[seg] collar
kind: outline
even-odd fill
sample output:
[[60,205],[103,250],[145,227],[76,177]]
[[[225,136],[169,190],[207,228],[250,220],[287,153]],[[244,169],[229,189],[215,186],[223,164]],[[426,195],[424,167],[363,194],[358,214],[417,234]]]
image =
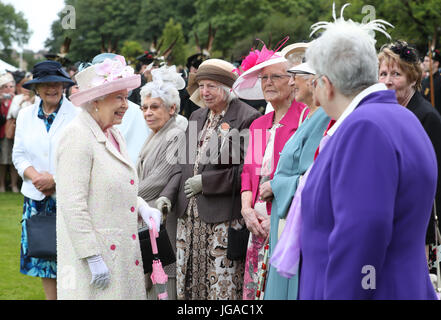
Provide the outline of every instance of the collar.
[[340,117],[335,123],[329,130],[327,133],[330,136],[332,136],[338,128],[349,115],[351,114],[364,98],[371,94],[375,92],[387,90],[387,87],[382,83],[377,83],[367,88],[358,94],[351,102],[345,110]]
[[[43,100],[40,100],[40,102],[38,112],[38,118],[43,119],[45,119],[45,115],[43,111]],[[55,117],[60,109],[63,102],[63,95],[59,102],[57,109],[48,116],[54,115],[53,116]]]

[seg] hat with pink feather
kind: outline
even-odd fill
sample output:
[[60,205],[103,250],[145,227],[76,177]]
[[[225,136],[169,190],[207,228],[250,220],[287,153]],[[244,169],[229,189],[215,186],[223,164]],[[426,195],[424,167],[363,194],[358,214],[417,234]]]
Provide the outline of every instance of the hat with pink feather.
[[127,65],[124,57],[120,55],[117,55],[112,58],[106,58],[103,62],[91,65],[78,73],[75,77],[80,91],[70,96],[70,99],[73,104],[80,106],[97,98],[125,89],[130,91],[140,86],[141,82],[140,74],[134,74],[133,68]]
[[269,50],[264,43],[261,50],[253,49],[250,52],[243,60],[240,67],[234,70],[233,71],[239,74],[239,76],[233,85],[232,89],[239,98],[250,100],[260,100],[264,99],[263,92],[261,86],[261,80],[259,79],[259,75],[262,69],[268,66],[288,61],[281,52],[277,52],[279,48],[285,44],[289,37],[287,37],[281,41],[285,41],[282,44],[277,50]]

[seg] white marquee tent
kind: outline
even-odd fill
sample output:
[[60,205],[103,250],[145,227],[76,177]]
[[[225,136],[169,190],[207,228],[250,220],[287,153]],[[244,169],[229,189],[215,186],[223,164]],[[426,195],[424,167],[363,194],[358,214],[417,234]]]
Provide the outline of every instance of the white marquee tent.
[[19,70],[17,68],[7,63],[0,59],[0,72],[4,70],[13,71]]

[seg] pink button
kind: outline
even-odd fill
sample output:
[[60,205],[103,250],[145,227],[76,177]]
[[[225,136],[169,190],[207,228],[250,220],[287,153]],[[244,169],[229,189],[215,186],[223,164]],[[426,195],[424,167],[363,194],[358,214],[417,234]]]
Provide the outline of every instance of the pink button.
[[130,209],[132,213],[133,212],[135,211],[135,207],[132,206]]
[[130,182],[131,185],[134,185],[134,181],[133,178]]
[[136,267],[137,266],[139,265],[139,261],[137,259],[135,262]]
[[136,240],[136,235],[134,233],[132,236],[133,241],[134,240]]
[[110,246],[110,248],[113,252],[116,248],[116,247],[114,244]]

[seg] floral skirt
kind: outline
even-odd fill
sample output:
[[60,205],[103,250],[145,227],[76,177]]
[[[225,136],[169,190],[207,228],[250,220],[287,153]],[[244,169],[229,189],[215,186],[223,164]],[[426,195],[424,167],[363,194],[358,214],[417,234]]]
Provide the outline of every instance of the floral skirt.
[[[178,219],[177,230],[177,298],[180,300],[240,300],[242,296],[243,273],[244,269],[244,261],[230,261],[226,256],[228,239],[227,234],[228,222],[210,224],[203,221],[199,218],[196,205],[190,207],[188,213],[183,217]],[[241,229],[243,224],[238,220],[234,220],[231,227]]]
[[57,267],[56,261],[37,258],[27,256],[28,243],[25,220],[35,215],[45,212],[55,214],[56,212],[56,201],[51,197],[47,197],[40,201],[33,200],[26,197],[24,197],[23,214],[22,229],[21,244],[20,267],[20,272],[26,275],[43,278],[49,278],[56,279]]
[[258,284],[258,275],[264,259],[264,249],[265,239],[256,236],[250,233],[247,251],[245,263],[245,267],[243,297],[244,300],[254,300],[256,296],[256,292]]

